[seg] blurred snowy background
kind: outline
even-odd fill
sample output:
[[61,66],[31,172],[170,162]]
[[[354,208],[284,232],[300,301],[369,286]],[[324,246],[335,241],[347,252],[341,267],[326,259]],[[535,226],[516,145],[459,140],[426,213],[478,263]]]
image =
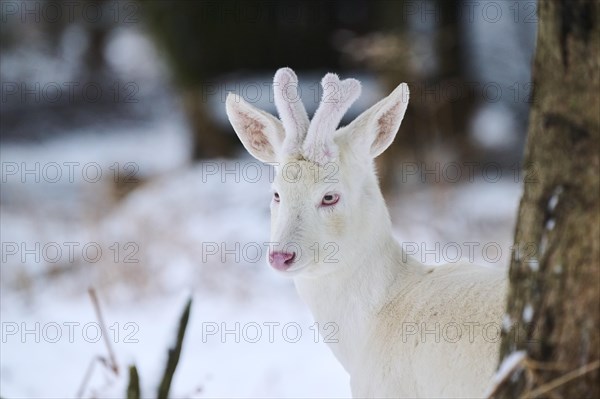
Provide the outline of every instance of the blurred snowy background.
[[[181,359],[172,386],[171,397],[349,397],[348,377],[316,332],[308,310],[297,296],[292,281],[280,277],[266,266],[265,256],[269,235],[270,170],[247,156],[224,117],[224,97],[230,90],[274,113],[270,82],[277,67],[290,66],[299,74],[303,99],[310,115],[318,104],[320,76],[329,71],[361,79],[365,90],[346,118],[354,117],[405,80],[411,87],[411,104],[394,146],[377,162],[398,238],[409,252],[427,263],[453,262],[460,258],[494,267],[506,267],[523,179],[520,164],[527,123],[531,62],[535,37],[535,1],[406,1],[258,2],[118,1],[80,0],[65,2],[41,1],[2,1],[1,6],[0,212],[1,258],[0,304],[2,331],[0,358],[0,393],[1,397],[124,397],[130,364],[138,366],[143,396],[154,398],[183,305],[191,294],[194,301]],[[88,381],[84,375],[96,358],[109,356],[88,291],[91,286],[97,291],[120,373],[96,363]]]

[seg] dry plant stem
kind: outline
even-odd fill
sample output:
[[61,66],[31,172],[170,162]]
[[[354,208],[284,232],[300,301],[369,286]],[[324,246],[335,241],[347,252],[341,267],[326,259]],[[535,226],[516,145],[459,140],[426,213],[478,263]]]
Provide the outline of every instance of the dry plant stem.
[[77,398],[82,398],[85,390],[93,372],[94,367],[96,362],[98,359],[98,357],[94,357],[90,362],[87,369],[79,388],[75,396]]
[[110,341],[108,332],[104,320],[99,302],[94,288],[90,287],[88,290],[92,303],[93,303],[97,318],[100,325],[101,330],[108,353],[110,361],[110,367],[117,376],[119,371],[114,352]]
[[112,367],[109,367],[105,358],[101,356],[95,356],[90,362],[81,383],[79,388],[75,397],[82,398],[93,373],[96,363],[99,362],[104,366],[112,370]]
[[77,398],[82,398],[86,388],[93,373],[96,362],[99,362],[110,370],[116,375],[118,375],[118,366],[116,362],[116,358],[109,339],[105,323],[102,314],[100,305],[94,288],[90,287],[88,291],[91,300],[94,307],[101,331],[102,332],[109,356],[109,360],[101,356],[95,356],[91,361],[87,369],[76,395]]
[[522,397],[523,399],[536,397],[541,395],[546,394],[560,386],[599,368],[600,366],[600,361],[598,360],[581,367],[561,376],[526,393]]
[[[571,371],[553,380],[534,389],[524,393],[521,397],[523,399],[533,398],[545,394],[551,397],[557,396],[550,391],[560,386],[597,369],[600,367],[600,360],[598,360]],[[528,374],[528,379],[533,379],[534,377],[532,370],[560,370],[564,368],[556,364],[546,364],[525,358],[514,364],[511,369],[502,380],[498,382],[495,388],[487,398],[493,398],[501,386],[514,372],[520,365]]]

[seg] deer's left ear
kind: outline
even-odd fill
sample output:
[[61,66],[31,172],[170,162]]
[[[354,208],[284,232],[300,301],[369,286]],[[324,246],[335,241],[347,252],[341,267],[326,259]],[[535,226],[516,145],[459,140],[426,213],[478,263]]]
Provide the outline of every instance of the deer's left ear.
[[409,100],[409,89],[407,83],[402,83],[388,96],[365,111],[351,123],[337,132],[341,139],[350,140],[351,145],[369,149],[369,154],[373,159],[386,150],[393,141],[397,133],[404,116]]
[[242,143],[248,152],[257,159],[263,162],[275,162],[277,159],[277,155],[281,148],[285,135],[284,129],[280,120],[268,113],[260,110],[243,100],[240,96],[230,93],[226,100],[226,110],[229,120]]

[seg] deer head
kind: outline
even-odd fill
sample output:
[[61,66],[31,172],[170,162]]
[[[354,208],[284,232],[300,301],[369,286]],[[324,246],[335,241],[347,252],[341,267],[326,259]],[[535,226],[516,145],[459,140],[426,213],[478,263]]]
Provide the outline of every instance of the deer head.
[[323,95],[319,106],[310,122],[298,92],[298,79],[290,68],[281,68],[274,76],[274,98],[279,118],[256,108],[231,92],[226,99],[226,109],[230,122],[247,151],[258,160],[273,164],[276,172],[273,184],[273,197],[271,205],[271,241],[273,245],[269,253],[269,263],[276,269],[289,275],[320,275],[344,267],[361,255],[361,249],[369,242],[377,239],[377,231],[390,229],[389,216],[378,185],[373,160],[391,144],[398,130],[408,104],[409,90],[406,84],[401,84],[389,95],[364,112],[346,127],[337,128],[343,116],[360,94],[361,84],[355,79],[340,80],[337,75],[329,73],[322,80]]

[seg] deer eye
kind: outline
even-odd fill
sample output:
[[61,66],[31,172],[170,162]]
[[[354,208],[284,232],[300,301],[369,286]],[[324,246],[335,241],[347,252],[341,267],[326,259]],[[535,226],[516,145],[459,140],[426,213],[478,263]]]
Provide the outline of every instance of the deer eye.
[[329,206],[333,205],[337,203],[339,199],[339,195],[338,194],[330,193],[332,194],[327,194],[323,197],[321,205],[328,206]]
[[276,202],[280,202],[280,197],[278,193],[279,192],[274,192],[273,197],[274,201]]

